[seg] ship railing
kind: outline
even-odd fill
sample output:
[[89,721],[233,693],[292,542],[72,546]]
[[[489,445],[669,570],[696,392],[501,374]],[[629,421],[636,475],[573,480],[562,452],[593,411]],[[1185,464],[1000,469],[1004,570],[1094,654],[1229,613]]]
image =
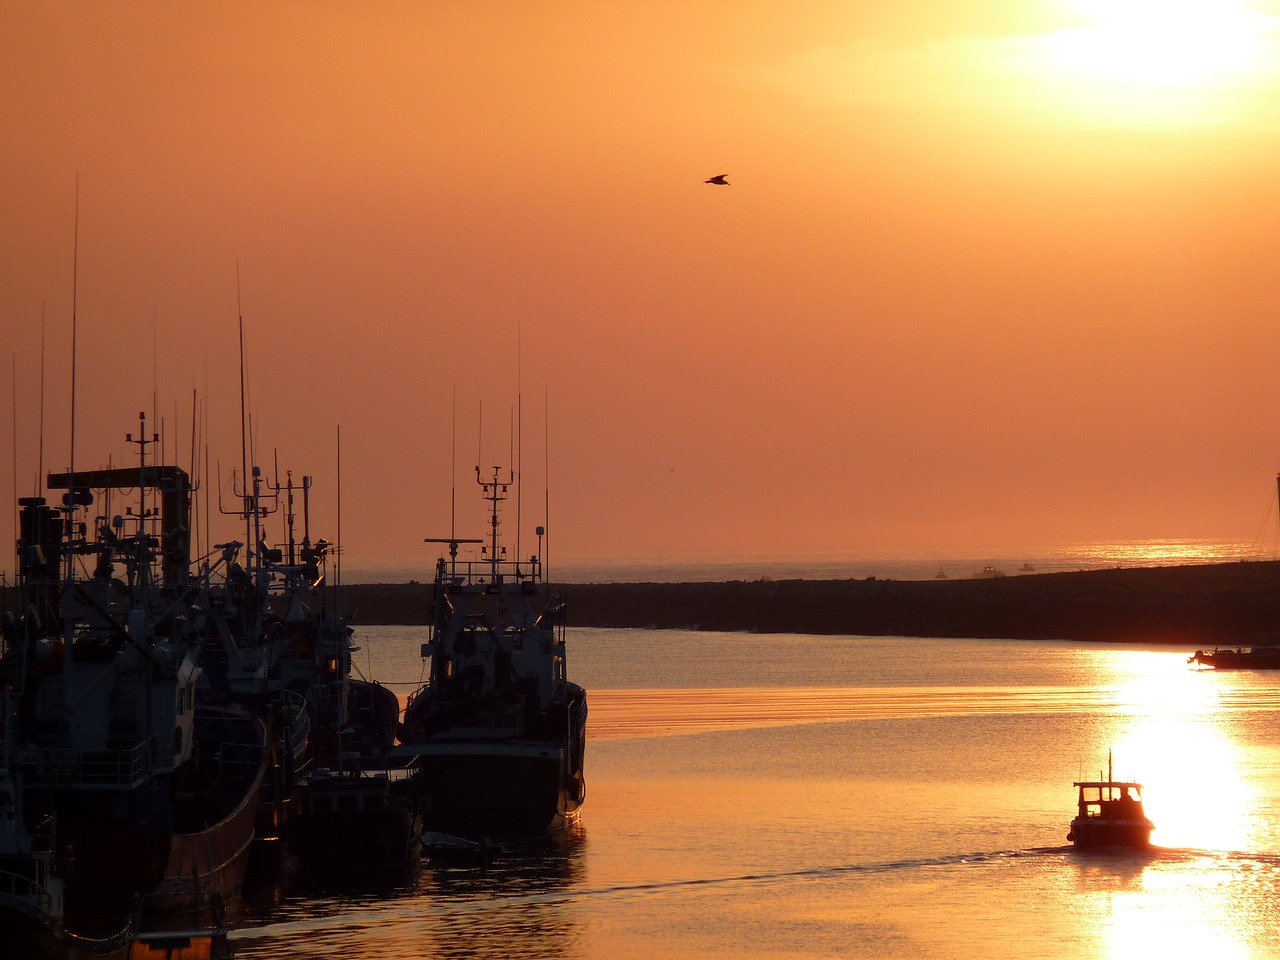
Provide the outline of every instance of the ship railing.
[[538,565],[528,560],[502,560],[494,561],[483,559],[477,560],[458,560],[445,563],[445,578],[448,583],[458,585],[498,585],[506,583],[535,584],[539,582]]
[[518,728],[521,724],[522,711],[519,707],[492,709],[477,711],[468,711],[461,714],[455,713],[456,706],[446,703],[432,704],[428,715],[449,717],[449,726],[456,728]]
[[172,738],[156,736],[127,748],[88,750],[73,748],[46,748],[39,751],[39,761],[34,772],[34,780],[38,783],[53,783],[70,786],[80,785],[96,787],[132,787],[143,781],[149,773],[158,768],[151,762],[151,757],[162,755],[162,751],[171,746]]
[[307,701],[305,697],[295,691],[288,689],[280,691],[279,707],[282,715],[287,721],[284,728],[284,736],[288,749],[295,754],[299,753],[309,737],[311,724]]
[[52,913],[54,899],[53,895],[46,887],[27,876],[9,871],[0,870],[0,901],[6,908],[39,916],[48,916]]

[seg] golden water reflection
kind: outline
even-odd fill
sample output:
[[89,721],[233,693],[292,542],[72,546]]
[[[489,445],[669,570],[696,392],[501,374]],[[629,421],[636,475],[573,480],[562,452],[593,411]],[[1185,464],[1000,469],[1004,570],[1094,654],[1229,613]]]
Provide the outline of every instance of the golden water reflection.
[[1243,772],[1246,759],[1243,747],[1231,734],[1224,713],[1244,706],[1251,709],[1274,702],[1276,690],[1239,690],[1226,678],[1188,669],[1180,657],[1163,656],[1140,650],[1122,650],[1109,657],[1099,679],[1117,692],[1116,712],[1124,718],[1111,732],[1117,778],[1140,780],[1145,786],[1146,812],[1156,825],[1151,842],[1162,847],[1226,850],[1251,850],[1258,822],[1253,813],[1256,797]]

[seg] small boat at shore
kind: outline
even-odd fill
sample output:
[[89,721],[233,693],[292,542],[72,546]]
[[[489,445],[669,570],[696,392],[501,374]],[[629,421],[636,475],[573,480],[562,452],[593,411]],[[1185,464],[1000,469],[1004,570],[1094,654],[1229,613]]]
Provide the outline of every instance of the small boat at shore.
[[1280,669],[1280,646],[1270,645],[1266,646],[1241,647],[1233,649],[1215,649],[1211,651],[1198,650],[1188,659],[1188,663],[1197,664],[1218,669]]
[[1150,847],[1150,835],[1155,826],[1145,815],[1142,798],[1142,783],[1113,780],[1110,755],[1108,756],[1108,778],[1104,780],[1074,782],[1074,786],[1078,788],[1078,812],[1071,822],[1067,838],[1078,849],[1119,848],[1144,850]]

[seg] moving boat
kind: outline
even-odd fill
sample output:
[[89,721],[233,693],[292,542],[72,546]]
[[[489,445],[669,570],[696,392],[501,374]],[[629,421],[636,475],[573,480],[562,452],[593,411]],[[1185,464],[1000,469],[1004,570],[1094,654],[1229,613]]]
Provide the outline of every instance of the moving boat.
[[1244,647],[1233,649],[1215,649],[1211,651],[1198,650],[1188,659],[1188,663],[1196,663],[1217,669],[1280,669],[1280,646],[1262,646]]
[[1145,816],[1142,798],[1142,785],[1138,782],[1113,780],[1109,754],[1107,780],[1081,781],[1074,784],[1078,789],[1078,813],[1072,821],[1067,838],[1078,849],[1092,849],[1113,847],[1144,850],[1150,847],[1150,835],[1155,825]]
[[[389,756],[417,765],[409,784],[429,829],[467,836],[532,833],[558,828],[577,817],[585,795],[584,761],[587,708],[586,691],[566,678],[565,602],[544,583],[541,550],[543,528],[538,527],[539,552],[524,560],[508,560],[499,539],[500,507],[515,476],[502,477],[498,467],[488,479],[476,467],[476,479],[490,508],[490,540],[430,539],[425,542],[448,544],[449,556],[437,559],[428,642],[422,646],[428,680],[406,703],[400,741]],[[458,560],[461,544],[482,544],[480,560]]]

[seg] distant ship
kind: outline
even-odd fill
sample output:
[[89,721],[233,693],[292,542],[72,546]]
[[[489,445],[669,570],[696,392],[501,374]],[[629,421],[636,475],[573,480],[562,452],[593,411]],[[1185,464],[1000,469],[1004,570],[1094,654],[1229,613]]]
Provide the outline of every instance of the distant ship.
[[[437,560],[428,642],[421,647],[429,679],[407,702],[399,744],[390,753],[417,767],[410,783],[428,828],[468,836],[540,832],[576,819],[585,796],[584,760],[587,701],[585,689],[567,679],[563,598],[553,595],[542,579],[541,526],[537,530],[540,551],[525,560],[508,560],[499,538],[500,508],[514,477],[502,478],[498,467],[485,479],[477,466],[476,477],[490,508],[490,540],[434,539],[426,541],[449,545],[449,556]],[[457,559],[462,544],[482,544],[480,560]]]
[[1188,659],[1188,663],[1197,663],[1217,669],[1280,669],[1280,646],[1270,645],[1225,649],[1216,648],[1212,651],[1198,650]]

